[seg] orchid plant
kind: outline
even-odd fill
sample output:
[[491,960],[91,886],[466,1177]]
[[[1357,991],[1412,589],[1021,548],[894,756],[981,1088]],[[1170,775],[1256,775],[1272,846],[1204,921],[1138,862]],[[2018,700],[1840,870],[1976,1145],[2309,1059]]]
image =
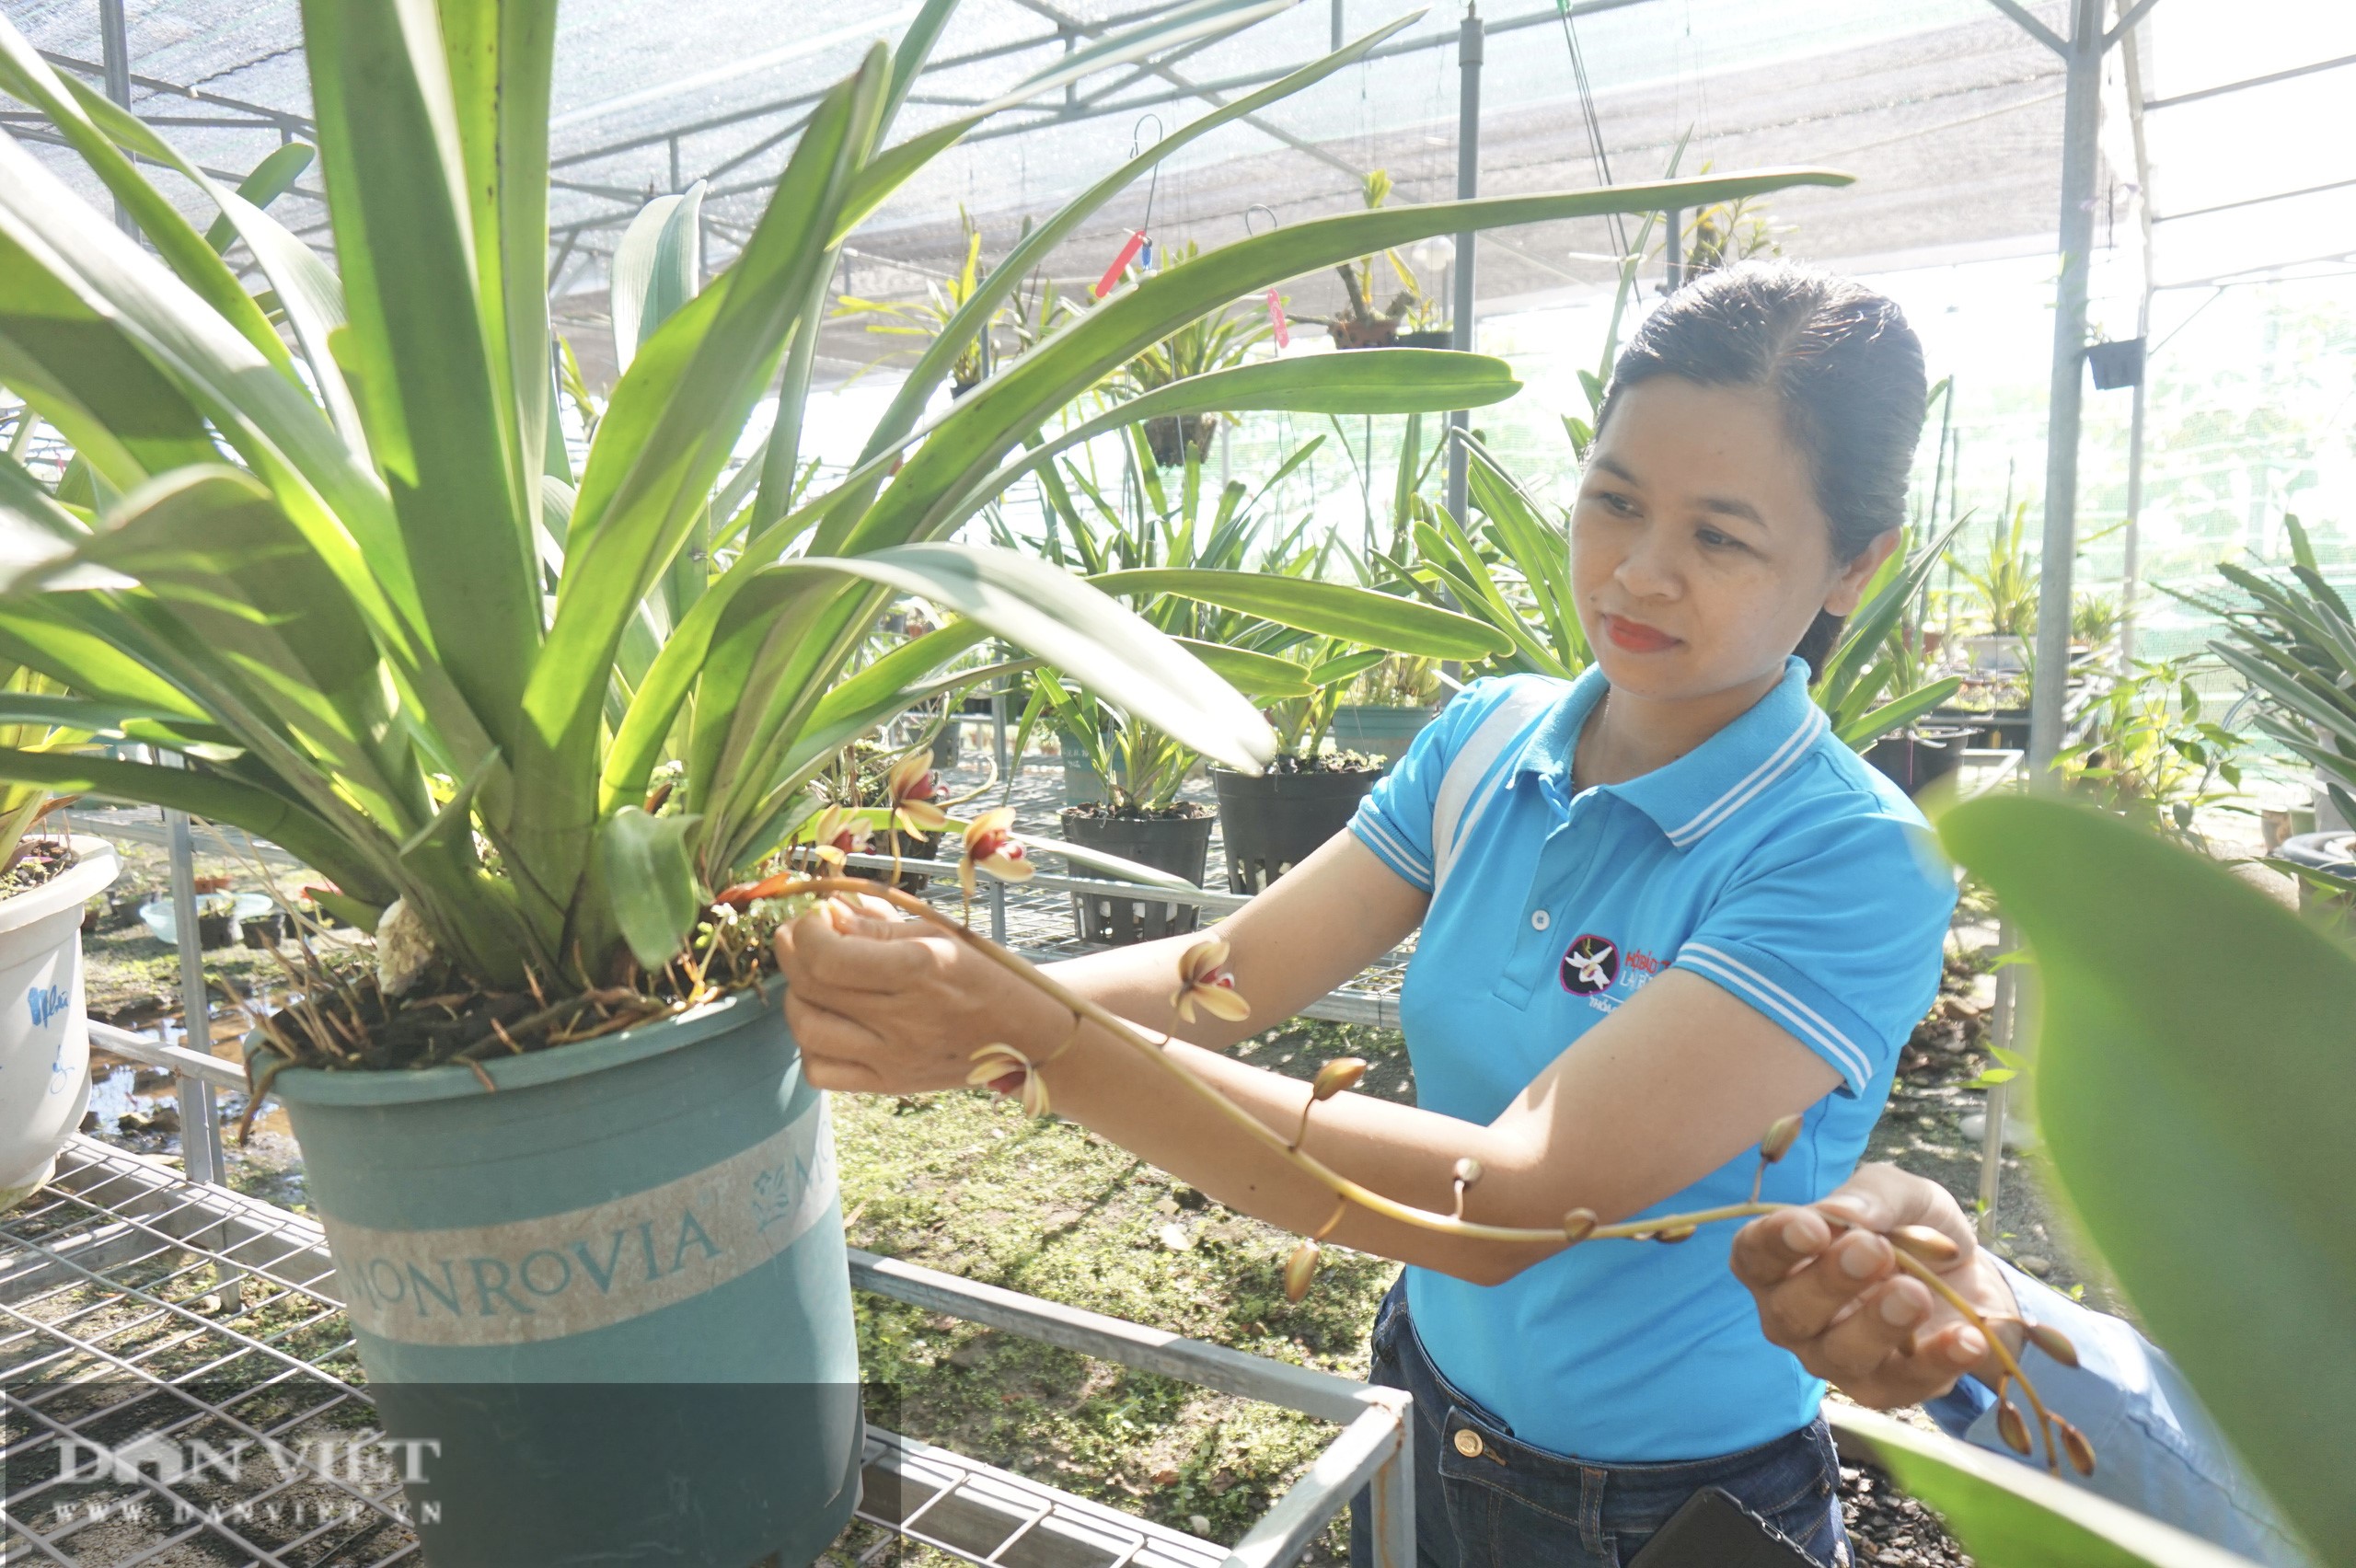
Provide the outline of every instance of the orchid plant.
[[[0,603],[0,639],[91,707],[55,720],[131,713],[172,732],[193,768],[0,747],[0,778],[182,808],[271,839],[335,882],[341,915],[395,939],[404,979],[466,1004],[414,1063],[557,1043],[682,1007],[718,974],[694,945],[720,889],[757,870],[815,802],[806,786],[846,743],[969,676],[938,672],[991,635],[1027,650],[1204,751],[1249,769],[1272,750],[1265,721],[1198,660],[1101,594],[1045,564],[950,539],[1006,487],[1075,444],[1146,419],[1216,409],[1396,413],[1486,405],[1515,389],[1507,366],[1483,356],[1364,354],[1249,364],[1179,380],[1026,447],[1074,398],[1203,314],[1311,269],[1437,233],[1678,204],[1842,176],[1810,171],[1346,214],[1237,241],[1120,290],[928,421],[927,403],[1023,277],[1129,182],[1194,141],[1364,59],[1403,18],[1143,148],[1024,237],[952,313],[840,480],[804,490],[801,433],[827,286],[844,243],[895,190],[988,118],[1089,74],[1223,37],[1290,0],[1194,0],[1079,48],[1007,96],[895,143],[889,133],[956,4],[924,0],[897,45],[878,44],[815,104],[739,255],[707,283],[692,268],[636,301],[637,342],[577,475],[550,440],[547,155],[556,0],[353,6],[307,0],[304,39],[337,268],[128,111],[52,68],[16,29],[0,22],[0,84],[88,166],[147,242],[122,233],[9,134],[0,142],[0,375],[73,445],[98,481],[87,506],[30,480],[7,485],[0,525],[18,538]],[[139,164],[168,168],[220,210],[270,286],[260,300]],[[954,619],[853,674],[853,658],[886,603],[917,594]],[[308,1059],[378,1066],[398,999],[380,987],[348,1037],[315,1031]],[[647,254],[659,262],[686,209],[683,200],[646,226]],[[744,428],[769,387],[782,386],[774,429],[756,444]],[[662,811],[647,810],[659,766],[685,765]],[[533,1026],[487,1028],[500,1008]]]

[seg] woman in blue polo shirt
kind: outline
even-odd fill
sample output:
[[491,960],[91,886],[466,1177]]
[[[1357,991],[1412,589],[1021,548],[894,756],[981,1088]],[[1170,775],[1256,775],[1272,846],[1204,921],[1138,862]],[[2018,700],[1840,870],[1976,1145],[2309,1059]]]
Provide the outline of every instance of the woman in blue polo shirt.
[[[1747,1197],[1763,1127],[1804,1112],[1797,1145],[1767,1176],[1767,1197],[1810,1202],[1846,1178],[1888,1094],[1900,1045],[1934,996],[1954,891],[1911,803],[1831,736],[1806,681],[1895,541],[1925,395],[1921,347],[1895,305],[1852,283],[1792,267],[1744,265],[1703,277],[1657,307],[1621,355],[1572,517],[1573,593],[1597,662],[1575,683],[1520,676],[1474,682],[1427,728],[1342,835],[1219,927],[1234,983],[1262,1021],[1288,1017],[1421,927],[1400,1004],[1418,1104],[1343,1094],[1318,1109],[1305,1147],[1345,1175],[1425,1209],[1449,1210],[1460,1158],[1481,1163],[1462,1212],[1490,1225],[1546,1228],[1577,1206],[1610,1220],[1703,1208]],[[1609,1567],[1625,1562],[1695,1490],[1722,1485],[1827,1565],[1847,1562],[1819,1383],[1762,1337],[1748,1294],[1727,1266],[1733,1227],[1710,1227],[1681,1245],[1510,1246],[1427,1231],[1351,1208],[1330,1239],[1409,1264],[1377,1317],[1373,1378],[1416,1394],[1417,1528],[1425,1568]],[[1334,1200],[1104,1036],[951,940],[831,909],[780,934],[789,1010],[814,1084],[900,1093],[964,1084],[976,1045],[1007,1041],[1042,1066],[1057,1110],[1242,1210],[1302,1233],[1327,1226]],[[1060,963],[1059,980],[1159,1031],[1190,937]],[[1234,1101],[1289,1136],[1301,1120],[1306,1086],[1221,1055],[1251,1029],[1200,1016],[1172,1049]]]

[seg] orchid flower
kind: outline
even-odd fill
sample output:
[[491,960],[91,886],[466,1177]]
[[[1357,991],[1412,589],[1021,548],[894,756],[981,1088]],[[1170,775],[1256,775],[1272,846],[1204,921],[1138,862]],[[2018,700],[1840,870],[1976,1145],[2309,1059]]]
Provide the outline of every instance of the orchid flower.
[[1222,969],[1230,951],[1226,940],[1213,937],[1187,950],[1179,963],[1180,989],[1171,998],[1179,1020],[1190,1024],[1195,1020],[1195,1008],[1229,1022],[1242,1022],[1252,1013],[1248,1002],[1234,990],[1234,979]]
[[992,1043],[973,1052],[971,1059],[976,1064],[969,1073],[967,1082],[975,1087],[987,1086],[1000,1092],[1011,1092],[1005,1080],[1020,1074],[1022,1104],[1026,1115],[1044,1118],[1049,1113],[1049,1096],[1045,1078],[1024,1054],[1009,1044]]
[[872,830],[841,806],[830,804],[822,811],[810,829],[813,855],[831,870],[838,872],[844,868],[849,854],[868,851],[872,839]]
[[1002,881],[1027,881],[1036,870],[1021,843],[1015,839],[1011,831],[1015,814],[1011,807],[998,807],[977,813],[963,831],[963,853],[959,864],[959,881],[965,898],[970,903],[976,888],[976,870],[983,870]]
[[949,819],[939,801],[941,782],[931,768],[930,755],[919,751],[905,757],[893,767],[884,782],[885,804],[891,813],[887,820],[894,830],[916,834],[937,833],[946,828]]

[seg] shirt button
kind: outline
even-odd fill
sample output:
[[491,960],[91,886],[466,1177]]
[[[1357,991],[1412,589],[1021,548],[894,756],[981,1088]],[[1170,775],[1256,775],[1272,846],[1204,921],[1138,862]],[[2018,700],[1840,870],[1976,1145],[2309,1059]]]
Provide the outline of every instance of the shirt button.
[[1478,1433],[1469,1428],[1460,1428],[1453,1435],[1453,1446],[1461,1456],[1468,1458],[1481,1457],[1484,1451],[1484,1443]]
[[1551,917],[1548,912],[1542,908],[1533,912],[1530,917],[1530,924],[1532,928],[1539,931],[1545,931],[1551,924]]

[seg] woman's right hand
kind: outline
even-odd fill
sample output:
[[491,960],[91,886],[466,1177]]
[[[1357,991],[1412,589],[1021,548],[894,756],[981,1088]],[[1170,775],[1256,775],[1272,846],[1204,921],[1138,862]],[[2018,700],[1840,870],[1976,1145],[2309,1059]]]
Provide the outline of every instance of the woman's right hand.
[[1998,1366],[1982,1333],[1921,1282],[1900,1271],[1891,1245],[1878,1234],[1900,1225],[1926,1226],[1957,1243],[1958,1256],[1937,1274],[1985,1318],[2001,1318],[2009,1348],[2018,1349],[2017,1304],[2001,1273],[1978,1248],[1970,1224],[1951,1194],[1937,1183],[1882,1163],[1860,1167],[1849,1182],[1819,1204],[1752,1219],[1734,1239],[1732,1270],[1753,1293],[1765,1338],[1795,1354],[1807,1370],[1872,1409],[1900,1408],[1946,1393],[1965,1373],[1992,1382]]

